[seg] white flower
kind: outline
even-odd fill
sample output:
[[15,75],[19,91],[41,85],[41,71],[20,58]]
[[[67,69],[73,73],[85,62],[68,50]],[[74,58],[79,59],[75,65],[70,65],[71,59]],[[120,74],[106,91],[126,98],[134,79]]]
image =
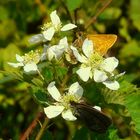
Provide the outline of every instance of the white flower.
[[72,47],[71,48],[73,52],[74,55],[78,61],[82,63],[80,69],[75,72],[80,76],[80,77],[82,80],[86,82],[90,78],[94,78],[94,81],[97,82],[102,82],[105,86],[109,88],[109,89],[116,90],[119,88],[119,84],[115,79],[115,77],[113,80],[109,80],[112,79],[114,75],[113,72],[116,67],[117,67],[119,62],[118,61],[115,57],[110,57],[105,59],[100,55],[96,52],[94,50],[94,45],[92,41],[87,39],[85,39],[83,43],[82,48],[84,54],[79,54],[78,50],[76,48]]
[[60,40],[58,45],[55,45],[49,48],[48,51],[48,57],[50,61],[54,56],[56,60],[57,58],[57,60],[62,56],[63,52],[66,52],[69,46],[68,45],[67,39],[65,36],[64,38]]
[[66,52],[69,46],[67,41],[67,37],[65,37],[60,40],[58,45],[49,46],[45,46],[44,49],[44,53],[43,51],[42,57],[45,58],[45,56],[50,60],[52,60],[54,58],[58,60],[62,55],[64,51],[65,52]]
[[32,50],[31,52],[28,52],[30,53],[23,55],[25,56],[21,56],[17,54],[16,55],[16,61],[17,59],[18,63],[13,63],[9,62],[8,64],[16,68],[19,67],[23,67],[24,71],[26,72],[37,71],[38,70],[37,65],[37,64],[40,60],[40,55],[38,51],[33,52]]
[[77,102],[79,102],[83,94],[83,89],[79,84],[78,82],[73,83],[69,88],[68,92],[64,95],[62,96],[58,90],[55,86],[55,82],[51,82],[48,86],[47,90],[48,90],[49,93],[56,102],[52,105],[48,106],[49,107],[44,108],[44,111],[48,118],[53,118],[59,115],[60,114],[62,114],[62,117],[67,120],[72,121],[76,120],[77,118],[73,115],[71,106],[70,102],[72,101]]
[[43,54],[42,52],[40,60],[43,61],[47,59],[47,56],[46,56],[48,48],[51,46],[44,44]]
[[55,32],[60,31],[67,31],[77,27],[77,26],[71,23],[67,24],[62,27],[62,24],[59,17],[56,13],[56,11],[54,11],[50,14],[51,22],[49,23],[44,24],[44,26],[42,28],[43,32],[42,33],[45,39],[50,41],[52,38]]
[[46,40],[42,34],[35,34],[37,35],[33,35],[29,40],[30,45],[31,44],[35,44],[39,43],[43,41],[43,42],[46,41]]

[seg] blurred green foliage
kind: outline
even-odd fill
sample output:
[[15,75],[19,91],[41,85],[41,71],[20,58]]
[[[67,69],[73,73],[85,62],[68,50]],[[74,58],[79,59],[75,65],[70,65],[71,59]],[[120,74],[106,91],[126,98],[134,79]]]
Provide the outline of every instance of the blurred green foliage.
[[[0,2],[0,70],[5,71],[12,74],[10,75],[5,72],[0,72],[0,139],[9,139],[18,140],[25,130],[26,130],[37,115],[42,110],[36,101],[37,97],[42,103],[46,97],[40,89],[33,88],[36,92],[31,90],[29,84],[15,79],[15,77],[17,70],[9,66],[7,62],[15,62],[15,54],[23,54],[28,51],[37,47],[42,47],[40,46],[33,46],[29,45],[28,40],[33,34],[39,33],[41,24],[47,19],[49,19],[49,15],[51,11],[56,9],[64,22],[71,19],[67,14],[68,10],[74,22],[75,17],[75,13],[77,13],[76,17],[77,19],[76,23],[79,24],[86,25],[89,20],[101,9],[103,3],[108,2],[101,0],[57,0],[53,1],[49,0],[6,0]],[[92,86],[92,84],[85,88],[90,89],[86,95],[90,102],[94,104],[98,103],[102,98],[107,103],[110,109],[114,110],[114,126],[111,127],[106,134],[99,134],[91,132],[84,127],[80,127],[77,131],[72,122],[65,122],[63,119],[58,122],[55,118],[54,123],[50,123],[49,129],[46,129],[42,137],[42,140],[53,140],[51,139],[60,140],[68,139],[71,140],[85,140],[89,139],[94,140],[96,137],[96,140],[118,140],[120,139],[135,140],[139,139],[140,131],[140,91],[138,88],[140,84],[140,14],[139,10],[140,6],[139,0],[131,0],[127,1],[123,0],[113,0],[111,4],[97,17],[96,21],[88,28],[86,32],[93,33],[105,33],[116,34],[118,38],[117,42],[111,50],[110,49],[109,56],[113,55],[118,58],[120,62],[119,69],[120,72],[126,71],[126,75],[124,76],[124,80],[120,80],[121,84],[121,89],[116,94],[115,92],[111,93],[107,90],[107,91],[102,92],[102,97],[101,99],[101,89]],[[34,139],[40,127],[39,123],[37,127],[34,131],[33,129],[32,136],[28,139]],[[51,69],[44,72],[47,78],[51,78]],[[42,83],[33,78],[33,82],[41,87]],[[59,74],[65,73],[65,69],[59,69]],[[100,105],[104,107],[104,104]]]

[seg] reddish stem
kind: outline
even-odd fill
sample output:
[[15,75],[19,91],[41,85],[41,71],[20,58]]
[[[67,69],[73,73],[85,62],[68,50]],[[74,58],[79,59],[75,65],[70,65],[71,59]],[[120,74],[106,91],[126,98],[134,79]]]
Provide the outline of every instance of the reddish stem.
[[20,140],[27,140],[28,139],[30,134],[31,134],[33,130],[36,126],[38,124],[38,120],[39,120],[45,115],[41,112],[39,113],[38,113],[36,117],[28,127],[22,135],[21,134]]

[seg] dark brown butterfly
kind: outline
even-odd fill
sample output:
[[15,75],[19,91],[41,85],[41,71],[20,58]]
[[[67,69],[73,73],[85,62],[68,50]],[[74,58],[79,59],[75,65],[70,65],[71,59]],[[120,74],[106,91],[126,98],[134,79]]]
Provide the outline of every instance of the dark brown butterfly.
[[112,122],[110,118],[100,111],[96,109],[89,105],[82,103],[77,103],[72,101],[71,104],[71,105],[74,109],[74,115],[80,120],[85,123],[86,126],[92,131],[94,131],[100,133],[105,133],[107,129],[111,124]]

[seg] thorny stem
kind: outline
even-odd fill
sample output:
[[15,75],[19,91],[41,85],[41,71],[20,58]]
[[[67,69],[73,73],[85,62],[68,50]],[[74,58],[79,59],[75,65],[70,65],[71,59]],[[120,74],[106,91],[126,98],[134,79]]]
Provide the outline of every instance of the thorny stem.
[[46,117],[44,122],[42,126],[35,139],[36,140],[40,140],[43,134],[48,123],[48,118]]
[[113,0],[108,0],[102,7],[95,15],[96,16],[94,16],[89,20],[85,26],[85,29],[87,29],[91,24],[95,22],[97,18],[105,9],[112,1]]

